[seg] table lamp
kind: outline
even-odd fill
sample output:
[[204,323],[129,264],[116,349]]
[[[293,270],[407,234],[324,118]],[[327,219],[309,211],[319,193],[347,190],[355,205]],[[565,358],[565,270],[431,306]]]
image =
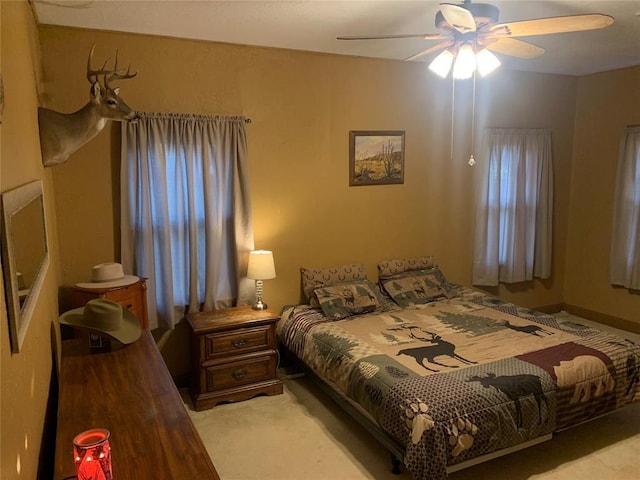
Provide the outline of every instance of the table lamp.
[[256,303],[251,307],[255,310],[267,310],[267,305],[262,301],[263,284],[263,280],[272,279],[276,277],[273,255],[272,251],[264,250],[255,250],[250,252],[248,264],[247,278],[255,280],[256,288]]

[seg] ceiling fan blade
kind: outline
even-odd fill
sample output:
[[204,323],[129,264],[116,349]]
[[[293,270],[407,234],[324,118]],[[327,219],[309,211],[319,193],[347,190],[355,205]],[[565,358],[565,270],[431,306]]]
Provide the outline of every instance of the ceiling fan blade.
[[471,32],[476,30],[476,23],[472,13],[468,10],[458,5],[445,3],[440,3],[440,11],[448,24],[462,33]]
[[586,14],[582,15],[566,16],[543,18],[491,25],[490,33],[500,33],[501,30],[512,37],[540,35],[588,30],[599,29],[604,28],[614,23],[614,18],[608,15],[602,14]]
[[431,53],[439,50],[444,49],[452,45],[454,43],[451,41],[445,41],[447,42],[442,42],[434,46],[429,48],[409,57],[404,59],[404,61],[412,61],[427,55]]
[[544,54],[545,50],[542,48],[527,42],[508,37],[499,37],[491,39],[491,43],[488,42],[485,44],[486,48],[495,52],[520,58],[534,58]]
[[389,35],[367,36],[341,36],[336,38],[339,40],[361,40],[384,39],[389,39],[412,38],[421,38],[427,40],[436,40],[445,38],[449,38],[447,35],[439,34],[401,34],[399,35]]

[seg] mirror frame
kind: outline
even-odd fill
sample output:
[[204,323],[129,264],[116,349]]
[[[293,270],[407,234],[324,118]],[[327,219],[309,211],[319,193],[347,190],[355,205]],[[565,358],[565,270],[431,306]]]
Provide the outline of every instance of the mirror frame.
[[[36,180],[6,192],[2,193],[2,254],[4,281],[12,353],[19,353],[24,341],[49,265],[49,244],[46,223],[45,204],[41,180]],[[12,216],[40,197],[42,207],[42,228],[44,239],[44,254],[22,307],[20,303],[20,295],[15,256],[16,247],[12,233]]]

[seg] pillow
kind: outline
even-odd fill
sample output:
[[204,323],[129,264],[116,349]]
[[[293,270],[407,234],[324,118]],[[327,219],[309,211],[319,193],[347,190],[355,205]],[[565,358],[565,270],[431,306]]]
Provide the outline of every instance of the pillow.
[[374,311],[385,304],[384,300],[381,296],[376,286],[367,279],[330,285],[321,286],[314,289],[314,293],[325,316],[334,319],[342,319],[354,315],[369,313]]
[[363,264],[347,264],[328,268],[300,268],[302,286],[305,297],[311,306],[319,306],[318,301],[313,293],[314,289],[320,286],[331,285],[357,280],[363,280],[367,278]]
[[451,294],[451,290],[450,286],[440,271],[436,266],[426,270],[419,270],[406,272],[390,278],[382,279],[380,282],[383,288],[399,306],[404,307],[419,304],[423,304],[431,302],[441,298],[450,298]]
[[435,266],[432,256],[426,256],[420,257],[402,259],[388,260],[380,262],[377,267],[378,269],[378,276],[379,280],[391,277],[409,271],[428,269]]

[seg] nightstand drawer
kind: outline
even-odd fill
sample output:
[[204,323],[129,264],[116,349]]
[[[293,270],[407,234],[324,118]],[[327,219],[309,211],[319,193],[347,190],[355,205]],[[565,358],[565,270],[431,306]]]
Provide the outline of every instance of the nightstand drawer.
[[236,330],[224,333],[217,333],[205,335],[205,348],[206,354],[205,358],[208,359],[231,354],[242,353],[274,347],[270,343],[270,327],[266,324],[265,326]]
[[135,299],[139,297],[139,288],[124,287],[118,290],[110,291],[106,297],[118,303],[124,304],[127,302],[131,302]]
[[276,361],[276,357],[275,353],[265,356],[257,356],[253,358],[244,358],[235,362],[212,366],[206,368],[206,391],[211,392],[272,379],[275,377]]

